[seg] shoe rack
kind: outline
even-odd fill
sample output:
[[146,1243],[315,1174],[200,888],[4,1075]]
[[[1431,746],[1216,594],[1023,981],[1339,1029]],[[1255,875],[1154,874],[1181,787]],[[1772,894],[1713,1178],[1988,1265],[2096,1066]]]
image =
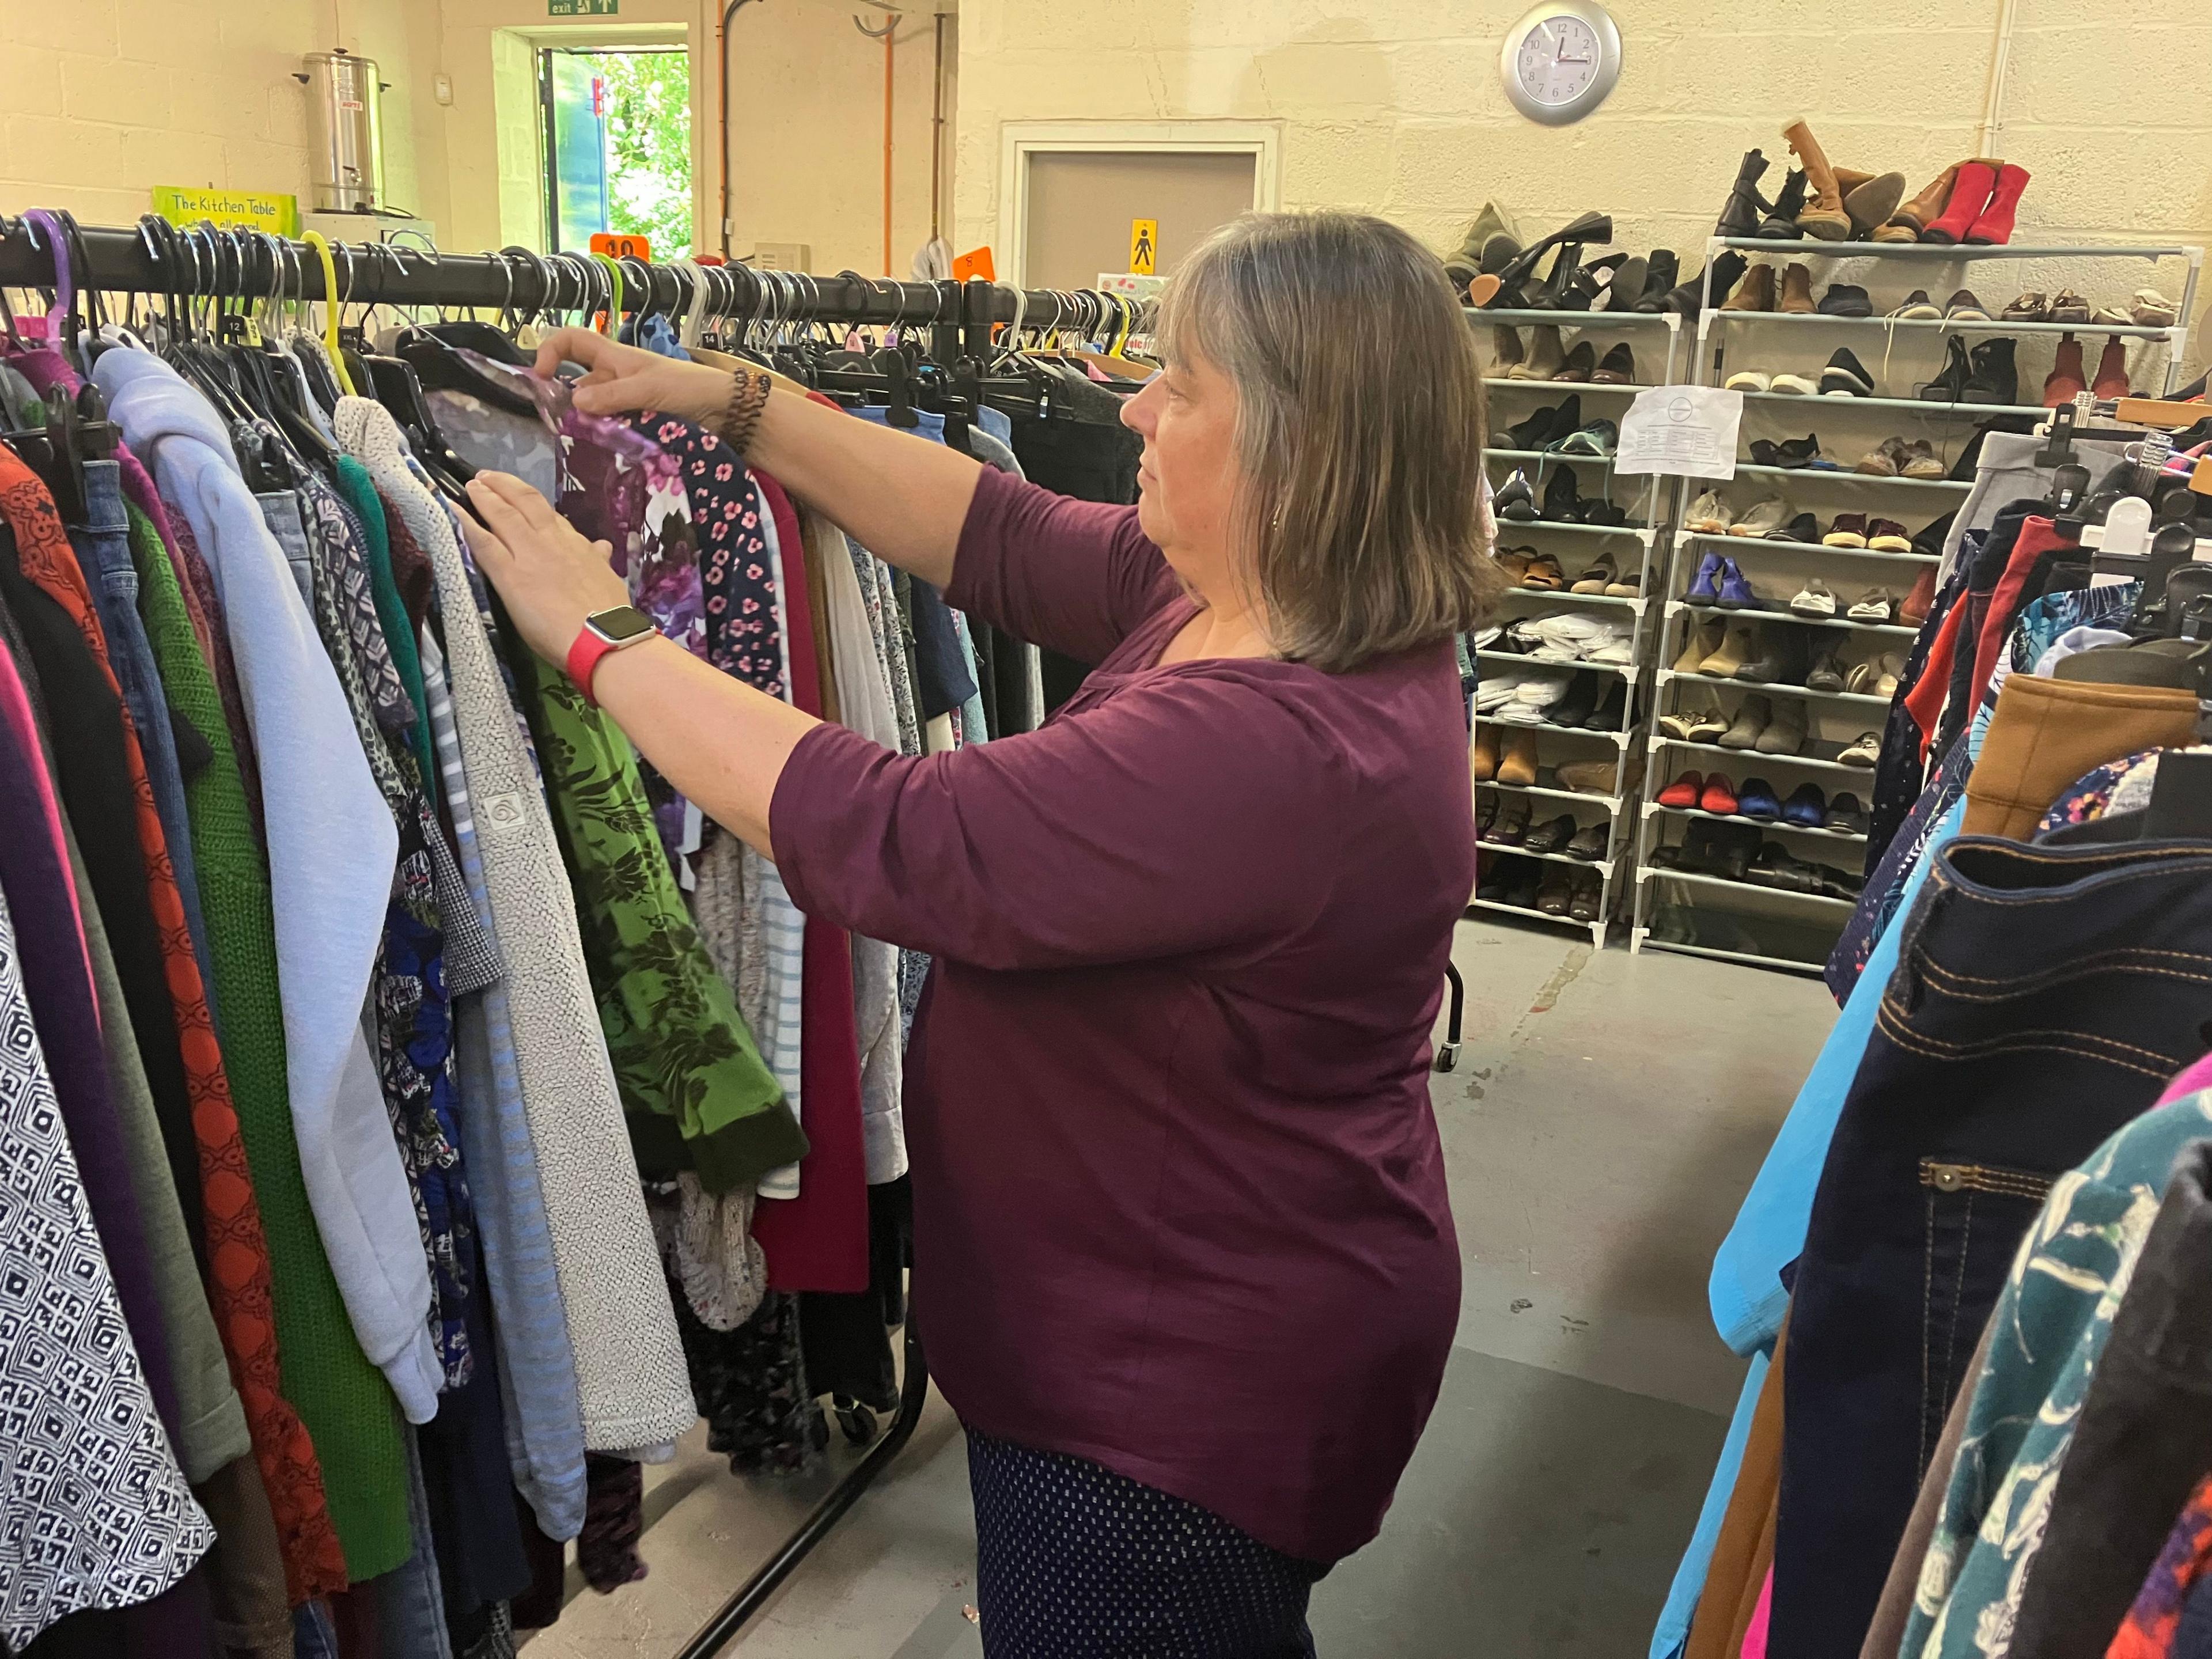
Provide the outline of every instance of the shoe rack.
[[[1654,666],[1654,581],[1666,544],[1665,511],[1673,492],[1661,477],[1637,481],[1633,499],[1620,500],[1613,459],[1508,447],[1507,428],[1573,394],[1582,399],[1583,421],[1620,420],[1636,395],[1650,386],[1673,384],[1685,370],[1686,319],[1678,314],[1521,309],[1468,309],[1486,367],[1493,447],[1485,452],[1493,491],[1520,469],[1528,475],[1540,503],[1557,469],[1571,469],[1579,495],[1617,502],[1631,521],[1622,527],[1536,520],[1499,520],[1498,546],[1530,546],[1557,557],[1571,580],[1603,553],[1612,552],[1620,578],[1636,582],[1636,598],[1519,587],[1509,588],[1496,620],[1506,626],[1531,617],[1574,611],[1632,623],[1633,653],[1629,665],[1561,663],[1549,665],[1599,675],[1626,683],[1626,712],[1620,732],[1503,720],[1477,713],[1475,724],[1506,740],[1513,733],[1528,733],[1537,747],[1538,770],[1534,783],[1481,782],[1475,785],[1479,808],[1486,793],[1498,800],[1500,814],[1518,805],[1528,808],[1534,825],[1568,814],[1587,826],[1602,811],[1610,824],[1605,852],[1594,862],[1559,853],[1530,854],[1518,846],[1480,840],[1481,878],[1487,884],[1506,858],[1530,860],[1549,875],[1560,865],[1595,871],[1601,884],[1595,918],[1581,919],[1499,898],[1472,897],[1471,909],[1588,930],[1598,949],[1608,941],[1626,884]],[[1634,384],[1510,377],[1493,363],[1493,327],[1526,331],[1547,326],[1560,329],[1566,351],[1588,342],[1598,359],[1623,342],[1635,353]],[[1600,794],[1557,787],[1559,767],[1610,765],[1610,793]],[[1475,652],[1480,674],[1531,665],[1531,659],[1515,653],[1486,649]]]
[[[1855,907],[1845,884],[1820,891],[1802,868],[1823,866],[1863,878],[1867,839],[1852,827],[1816,828],[1659,802],[1683,773],[1719,774],[1738,789],[1757,778],[1784,799],[1808,785],[1869,807],[1874,769],[1842,760],[1861,733],[1881,732],[1892,699],[1878,684],[1820,690],[1678,668],[1700,630],[1753,625],[1769,643],[1794,635],[1779,654],[1798,666],[1830,647],[1848,662],[1906,656],[1918,629],[1901,616],[1902,598],[1940,560],[1924,541],[1907,551],[1831,545],[1819,537],[1778,540],[1692,528],[1696,499],[1711,488],[1739,515],[1769,496],[1784,497],[1790,518],[1809,512],[1824,532],[1839,514],[1889,520],[1912,532],[1966,503],[1972,483],[1739,461],[1734,482],[1682,482],[1654,632],[1654,696],[1636,835],[1631,950],[1660,949],[1816,975]],[[2203,250],[2191,247],[1970,246],[1716,237],[1708,243],[1704,294],[1692,348],[1700,384],[1718,386],[1745,369],[1816,380],[1831,351],[1848,347],[1875,380],[1873,397],[1746,391],[1741,446],[1811,428],[1826,460],[1845,469],[1889,436],[1926,440],[1948,467],[1979,424],[1999,414],[2045,415],[2042,404],[1934,400],[1912,394],[1938,375],[1951,337],[2115,337],[2164,346],[2163,389],[2176,386],[2198,293]],[[2168,260],[2187,261],[2182,298],[2172,327],[1883,316],[1913,289],[1945,289],[1972,281],[1952,263]],[[1711,289],[1713,259],[1727,250],[1810,264],[1817,276],[1866,287],[1875,314],[1863,318],[1719,309]],[[1794,753],[1771,753],[1678,737],[1661,720],[1705,707],[1735,722],[1750,697],[1765,697],[1778,722],[1802,711],[1807,734]],[[1700,819],[1729,823],[1783,848],[1781,885],[1669,863]],[[1736,560],[1753,593],[1692,597],[1693,580],[1712,555]],[[1835,597],[1832,617],[1793,614],[1790,601],[1817,580]],[[1868,589],[1885,589],[1894,601],[1884,623],[1854,621],[1845,612]],[[2021,365],[2018,399],[2042,382]],[[2010,295],[1999,289],[1980,296],[1997,310]]]

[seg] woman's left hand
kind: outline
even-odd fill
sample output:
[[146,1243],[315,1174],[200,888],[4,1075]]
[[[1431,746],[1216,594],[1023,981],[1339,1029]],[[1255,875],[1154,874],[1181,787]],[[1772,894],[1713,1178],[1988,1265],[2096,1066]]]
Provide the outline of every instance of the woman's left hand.
[[511,619],[541,659],[557,665],[564,662],[585,622],[594,612],[631,603],[626,583],[611,568],[609,544],[589,541],[556,512],[542,494],[518,477],[500,472],[479,472],[468,486],[470,500],[482,520],[481,526],[461,515],[473,558],[501,597]]

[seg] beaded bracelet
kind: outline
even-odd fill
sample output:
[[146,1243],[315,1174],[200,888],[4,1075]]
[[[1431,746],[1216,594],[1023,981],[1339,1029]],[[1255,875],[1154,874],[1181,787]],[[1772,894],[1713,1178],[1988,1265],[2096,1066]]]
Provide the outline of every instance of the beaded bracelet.
[[742,370],[732,373],[732,386],[728,403],[719,422],[720,434],[741,458],[746,455],[774,383],[771,376],[765,372]]

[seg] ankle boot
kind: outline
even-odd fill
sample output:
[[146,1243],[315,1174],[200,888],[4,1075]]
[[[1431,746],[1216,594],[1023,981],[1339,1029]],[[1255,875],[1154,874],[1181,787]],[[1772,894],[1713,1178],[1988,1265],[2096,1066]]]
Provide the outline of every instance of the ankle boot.
[[1734,294],[1720,309],[1730,313],[1771,312],[1775,309],[1777,288],[1775,268],[1771,264],[1762,264],[1752,267]]
[[[2016,341],[2009,337],[1986,339],[1972,349],[1972,371],[1966,386],[1966,401],[2014,406],[2018,402],[2018,380],[2015,356]],[[2080,348],[2075,346],[2075,365],[2080,363]]]
[[2001,162],[1979,158],[1960,164],[1942,215],[1925,223],[1920,234],[1920,241],[1939,245],[1954,245],[1974,226],[1996,189]]
[[1918,240],[1922,228],[1944,213],[1962,163],[1953,163],[1918,195],[1899,206],[1887,222],[1874,232],[1872,240],[1883,243],[1906,243]]
[[1656,250],[1650,257],[1645,285],[1641,295],[1634,298],[1630,308],[1638,313],[1656,314],[1664,310],[1666,298],[1680,277],[1680,258],[1673,250]]
[[1954,404],[1966,401],[1966,390],[1971,370],[1966,348],[1960,339],[1954,336],[1948,341],[1948,355],[1944,368],[1922,388],[1919,395],[1923,400]]
[[1445,259],[1445,269],[1462,289],[1486,269],[1494,268],[1486,264],[1486,255],[1492,241],[1511,242],[1513,252],[1518,252],[1518,246],[1507,230],[1503,213],[1493,202],[1486,202],[1472,223],[1460,247]]
[[[1732,250],[1723,252],[1713,261],[1711,290],[1713,301],[1717,307],[1723,304],[1746,271],[1748,263],[1742,253]],[[1659,308],[1693,319],[1699,313],[1704,287],[1702,276],[1695,274],[1668,292]]]
[[1544,496],[1542,517],[1547,521],[1559,523],[1579,523],[1583,521],[1585,505],[1579,495],[1571,467],[1559,465],[1553,473]]
[[1991,194],[1963,240],[1972,246],[2003,246],[2008,242],[2014,231],[2017,206],[2031,176],[2024,167],[2008,162],[2000,169]]
[[1587,312],[1594,310],[1608,287],[1613,274],[1627,258],[1626,254],[1615,253],[1580,267],[1560,296],[1559,308]]
[[1644,293],[1648,278],[1650,263],[1641,256],[1627,256],[1615,265],[1601,301],[1596,307],[1613,314],[1629,311]]
[[2041,403],[2047,408],[2057,408],[2069,403],[2087,388],[2081,345],[2072,334],[2063,336],[2053,369],[2045,380]]
[[1527,292],[1527,308],[1534,310],[1555,311],[1572,308],[1566,302],[1570,289],[1578,272],[1583,245],[1577,241],[1561,245],[1554,258],[1550,275],[1541,285]]
[[1789,173],[1783,190],[1771,208],[1769,216],[1754,233],[1761,239],[1778,240],[1802,240],[1804,234],[1796,222],[1798,214],[1803,210],[1807,200],[1808,190],[1806,175],[1801,169],[1791,169]]
[[1822,240],[1843,240],[1850,235],[1853,223],[1843,205],[1840,188],[1833,170],[1807,123],[1801,119],[1784,129],[1784,136],[1804,168],[1812,200],[1796,218],[1799,227],[1809,235]]
[[1802,262],[1792,260],[1783,277],[1777,308],[1784,314],[1801,315],[1817,315],[1818,307],[1813,297],[1810,268]]
[[1905,186],[1905,174],[1894,172],[1876,175],[1838,167],[1836,171],[1844,209],[1852,222],[1855,235],[1863,240],[1889,220],[1901,204]]
[[1489,366],[1490,378],[1510,378],[1510,370],[1525,360],[1518,330],[1497,325],[1493,329],[1493,348]]
[[1525,359],[1508,370],[1507,378],[1514,380],[1549,380],[1554,378],[1565,366],[1565,354],[1559,330],[1556,325],[1538,325],[1531,331],[1528,353]]
[[2128,372],[2125,345],[2118,336],[2107,340],[2091,388],[2100,400],[2110,400],[2130,396],[2131,386]]
[[1761,202],[1755,187],[1769,164],[1760,150],[1754,149],[1747,152],[1717,225],[1716,234],[1723,237],[1748,237],[1758,232]]

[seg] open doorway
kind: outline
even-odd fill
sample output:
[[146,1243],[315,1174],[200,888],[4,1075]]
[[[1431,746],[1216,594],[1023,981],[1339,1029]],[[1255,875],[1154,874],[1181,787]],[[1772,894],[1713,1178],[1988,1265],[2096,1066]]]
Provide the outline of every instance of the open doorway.
[[654,258],[682,258],[694,248],[690,53],[683,45],[540,46],[538,81],[543,115],[546,247],[554,252],[588,252],[592,235],[603,233],[646,239]]

